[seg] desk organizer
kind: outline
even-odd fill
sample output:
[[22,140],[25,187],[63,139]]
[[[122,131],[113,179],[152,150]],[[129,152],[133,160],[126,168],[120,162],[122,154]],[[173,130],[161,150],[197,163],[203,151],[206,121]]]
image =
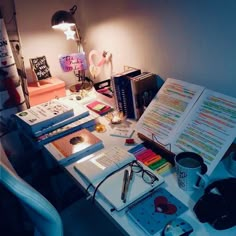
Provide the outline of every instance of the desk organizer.
[[40,82],[40,86],[37,85],[37,83],[29,83],[28,86],[29,98],[30,106],[32,106],[40,104],[46,102],[50,100],[58,97],[62,97],[66,96],[65,86],[65,82],[59,79],[55,78],[50,78],[45,80],[39,81]]

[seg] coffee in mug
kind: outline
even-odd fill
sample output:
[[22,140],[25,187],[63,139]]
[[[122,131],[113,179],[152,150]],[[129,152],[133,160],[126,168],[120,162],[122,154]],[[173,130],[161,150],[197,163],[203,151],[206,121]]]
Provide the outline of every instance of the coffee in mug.
[[175,156],[175,163],[177,176],[178,186],[185,191],[192,191],[200,187],[203,181],[204,185],[207,181],[207,177],[203,175],[207,172],[207,167],[203,160],[203,158],[199,155],[193,152],[181,152]]

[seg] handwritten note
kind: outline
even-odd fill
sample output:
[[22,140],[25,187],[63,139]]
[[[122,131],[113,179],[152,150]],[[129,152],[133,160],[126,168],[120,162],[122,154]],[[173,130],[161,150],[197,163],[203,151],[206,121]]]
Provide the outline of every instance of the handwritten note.
[[38,57],[29,59],[31,64],[31,66],[35,74],[37,79],[39,80],[46,79],[50,77],[51,77],[51,75],[47,61],[45,56],[41,56],[43,57]]
[[69,54],[60,56],[59,59],[61,67],[64,72],[69,72],[74,70],[78,70],[80,71],[85,70],[87,69],[87,65],[85,55],[84,53],[72,53],[74,54]]

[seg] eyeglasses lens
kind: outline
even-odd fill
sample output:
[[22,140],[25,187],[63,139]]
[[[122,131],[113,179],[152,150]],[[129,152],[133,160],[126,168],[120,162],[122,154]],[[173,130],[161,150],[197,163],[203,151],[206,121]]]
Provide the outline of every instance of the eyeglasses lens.
[[149,184],[153,184],[155,182],[156,178],[150,171],[146,170],[144,170],[142,166],[137,162],[133,162],[131,166],[133,172],[138,173],[142,172],[142,177],[145,182]]
[[133,172],[138,173],[142,171],[143,169],[141,165],[137,162],[133,162],[131,166],[131,167],[133,171]]
[[156,179],[154,175],[150,172],[146,170],[144,171],[143,172],[142,177],[145,182],[149,184],[153,184]]

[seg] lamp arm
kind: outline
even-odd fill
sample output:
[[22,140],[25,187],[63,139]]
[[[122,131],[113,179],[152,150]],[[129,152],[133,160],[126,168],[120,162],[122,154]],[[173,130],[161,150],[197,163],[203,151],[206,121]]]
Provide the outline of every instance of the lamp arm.
[[78,50],[78,52],[84,52],[82,44],[82,37],[80,36],[78,28],[75,26],[76,35],[76,39],[75,39],[77,44]]

